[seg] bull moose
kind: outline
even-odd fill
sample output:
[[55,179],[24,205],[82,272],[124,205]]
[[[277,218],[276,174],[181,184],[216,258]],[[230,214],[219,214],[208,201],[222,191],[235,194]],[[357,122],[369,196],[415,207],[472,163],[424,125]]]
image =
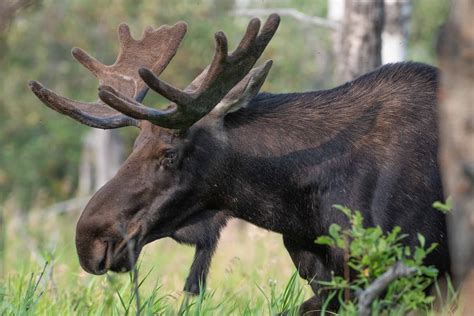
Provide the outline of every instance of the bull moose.
[[[92,197],[77,223],[76,244],[80,263],[85,270],[94,274],[131,270],[144,244],[169,236],[179,242],[195,245],[196,252],[185,286],[186,291],[196,294],[206,278],[213,253],[227,219],[236,217],[282,235],[284,244],[301,276],[309,282],[315,294],[300,307],[302,313],[319,309],[325,298],[316,280],[328,280],[332,273],[343,274],[343,254],[338,250],[314,243],[315,238],[327,233],[331,223],[347,224],[343,214],[332,208],[335,203],[362,210],[366,225],[378,225],[387,231],[398,225],[409,237],[404,241],[409,245],[416,245],[416,232],[424,235],[428,243],[438,243],[436,250],[427,257],[426,264],[435,265],[442,273],[449,270],[445,216],[431,207],[432,203],[443,198],[437,157],[438,143],[436,114],[437,68],[418,63],[401,63],[386,65],[334,89],[299,93],[258,93],[272,65],[272,61],[253,67],[278,28],[280,17],[272,14],[260,30],[260,21],[252,18],[239,45],[229,55],[224,32],[215,33],[216,48],[212,62],[183,91],[158,78],[175,54],[188,27],[182,22],[156,29],[146,28],[140,40],[132,39],[127,25],[119,25],[120,52],[114,65],[104,65],[76,47],[72,51],[73,56],[99,79],[99,100],[94,103],[77,102],[60,96],[35,81],[30,82],[31,89],[40,100],[54,110],[92,127],[106,129],[133,126],[141,129],[132,152],[115,176]],[[141,104],[149,87],[172,102],[165,110],[154,109]]]

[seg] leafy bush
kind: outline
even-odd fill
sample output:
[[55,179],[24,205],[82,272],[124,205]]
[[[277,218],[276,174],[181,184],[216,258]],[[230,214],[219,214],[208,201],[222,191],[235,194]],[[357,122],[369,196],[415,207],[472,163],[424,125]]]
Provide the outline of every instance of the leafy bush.
[[351,278],[333,275],[332,280],[325,282],[319,282],[324,286],[323,290],[330,290],[325,306],[333,299],[338,299],[341,305],[340,315],[357,315],[358,295],[375,281],[379,277],[397,263],[400,262],[409,267],[413,267],[415,271],[413,275],[396,279],[389,284],[384,293],[373,301],[371,306],[373,315],[403,315],[412,310],[427,310],[435,298],[426,294],[426,290],[435,280],[439,272],[434,266],[423,266],[423,259],[438,245],[434,244],[427,246],[425,239],[422,235],[418,233],[419,246],[413,248],[403,245],[402,240],[408,236],[401,233],[400,227],[396,227],[390,232],[384,233],[379,226],[364,228],[363,223],[363,217],[359,211],[352,211],[346,207],[336,205],[335,207],[346,215],[350,223],[349,229],[342,229],[338,224],[332,224],[329,229],[329,236],[321,236],[316,239],[316,243],[344,250],[346,269],[351,268]]

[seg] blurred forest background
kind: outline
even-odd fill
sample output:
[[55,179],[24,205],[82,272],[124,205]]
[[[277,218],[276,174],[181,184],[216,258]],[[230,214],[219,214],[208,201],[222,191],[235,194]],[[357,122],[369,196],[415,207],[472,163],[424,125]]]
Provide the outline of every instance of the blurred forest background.
[[[305,1],[301,0],[254,1],[250,0],[152,1],[113,0],[104,1],[74,0],[65,1],[43,0],[29,0],[27,6],[13,15],[11,22],[4,26],[0,34],[0,116],[2,120],[0,127],[0,205],[6,205],[13,212],[27,212],[32,208],[39,208],[80,195],[87,195],[104,181],[87,178],[87,165],[83,165],[81,182],[79,178],[81,161],[86,161],[91,149],[90,129],[48,109],[28,90],[27,82],[32,79],[38,80],[54,91],[74,99],[92,101],[96,99],[97,81],[70,56],[71,47],[79,46],[107,65],[113,63],[118,50],[116,28],[120,22],[128,22],[135,37],[139,37],[146,25],[157,26],[185,20],[189,27],[184,42],[162,77],[178,86],[185,87],[210,61],[214,50],[213,33],[222,29],[229,38],[230,46],[237,44],[250,18],[236,15],[236,10],[252,8],[293,8],[310,16],[327,17],[330,3],[326,0]],[[262,91],[274,92],[301,91],[328,88],[341,83],[334,77],[336,61],[331,41],[332,29],[300,21],[288,16],[283,16],[281,26],[261,60],[272,58],[275,63]],[[439,27],[446,20],[449,10],[449,0],[414,0],[411,5],[406,59],[437,65],[435,46]],[[114,160],[122,160],[129,151],[137,132],[133,127],[116,132],[124,148],[110,151],[106,165],[114,165]],[[147,105],[162,106],[167,102],[159,99],[155,93],[149,93],[145,101]],[[105,177],[112,175],[114,170],[107,172]],[[7,4],[16,1],[2,0]],[[95,134],[96,143],[101,137]]]
[[[60,94],[77,100],[90,101],[97,99],[97,80],[71,57],[71,47],[81,47],[105,64],[113,64],[118,50],[116,27],[123,22],[129,24],[134,37],[138,38],[146,26],[170,25],[182,20],[188,22],[188,32],[177,54],[161,77],[179,87],[185,87],[211,60],[214,49],[213,34],[220,29],[226,33],[231,48],[238,43],[251,16],[267,17],[266,9],[285,9],[279,29],[259,62],[272,58],[274,64],[262,90],[277,93],[331,88],[344,82],[344,76],[339,75],[336,50],[340,47],[334,25],[342,19],[339,9],[344,0],[195,0],[185,1],[163,0],[144,1],[128,0],[67,0],[0,0],[0,295],[1,300],[2,279],[24,278],[26,271],[37,270],[47,261],[52,262],[46,272],[54,295],[57,288],[69,290],[58,295],[70,295],[65,301],[55,300],[77,312],[82,304],[88,314],[96,297],[102,298],[104,288],[115,286],[108,275],[106,285],[100,284],[100,291],[89,290],[99,281],[81,270],[77,261],[74,246],[75,223],[89,196],[109,178],[131,150],[134,139],[139,132],[133,127],[106,132],[89,128],[53,111],[42,104],[28,88],[28,81],[34,79]],[[254,284],[287,280],[294,269],[278,236],[248,227],[245,234],[234,234],[234,227],[225,231],[210,274],[210,285],[229,283],[241,292],[265,304]],[[388,56],[382,52],[382,63],[404,60],[418,61],[438,66],[436,45],[440,27],[448,19],[450,0],[386,0],[385,3],[402,3],[404,32],[399,55]],[[143,255],[144,268],[159,266],[155,272],[167,291],[180,290],[192,255],[192,250],[167,241],[151,246],[154,256],[150,258],[150,250]],[[143,102],[149,106],[162,107],[168,103],[151,91]],[[245,247],[250,238],[253,247]],[[230,294],[224,290],[221,297],[226,297]],[[78,297],[77,301],[70,301],[74,294]],[[322,17],[323,22],[310,17]],[[44,310],[52,307],[45,303]]]

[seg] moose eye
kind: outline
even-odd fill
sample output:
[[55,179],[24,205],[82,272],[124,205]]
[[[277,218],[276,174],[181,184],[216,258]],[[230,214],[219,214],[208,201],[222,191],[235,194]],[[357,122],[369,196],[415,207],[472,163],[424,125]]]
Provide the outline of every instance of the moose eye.
[[172,166],[175,162],[177,157],[177,153],[173,151],[170,150],[165,153],[162,160],[162,165],[167,166]]

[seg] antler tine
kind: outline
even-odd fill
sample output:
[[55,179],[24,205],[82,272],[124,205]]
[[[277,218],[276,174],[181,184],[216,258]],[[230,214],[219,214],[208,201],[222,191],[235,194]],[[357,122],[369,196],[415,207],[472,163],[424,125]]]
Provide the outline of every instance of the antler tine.
[[191,97],[184,91],[179,89],[160,79],[150,70],[146,68],[140,68],[138,72],[141,77],[147,84],[151,89],[155,91],[169,100],[178,104],[187,104],[191,102]]
[[228,48],[227,39],[225,35],[221,30],[215,34],[215,42],[216,44],[214,56],[211,63],[201,84],[195,93],[198,93],[207,89],[211,86],[212,82],[217,75],[222,72],[225,65],[226,60],[228,57]]
[[262,29],[260,35],[259,33],[258,39],[256,45],[257,50],[262,54],[264,50],[270,41],[273,37],[278,28],[280,22],[280,18],[278,14],[271,14],[268,18]]
[[[79,48],[72,48],[72,54],[75,59],[91,72],[99,81],[100,85],[107,85],[119,90],[128,98],[136,99],[142,101],[148,89],[137,73],[140,67],[149,67],[159,74],[165,69],[175,54],[186,32],[187,27],[184,22],[179,22],[172,26],[163,26],[157,29],[147,27],[144,31],[141,39],[136,40],[131,36],[129,27],[125,24],[120,24],[117,31],[120,43],[120,50],[114,65],[104,65]],[[100,100],[94,103],[86,103],[71,100],[58,95],[52,91],[45,88],[37,82],[31,81],[30,87],[37,97],[50,108],[58,112],[66,115],[84,124],[94,127],[108,129],[131,125],[138,126],[138,121],[134,118],[129,117],[107,106]]]
[[71,51],[71,53],[76,60],[80,63],[86,68],[93,73],[96,77],[100,75],[103,71],[105,67],[105,66],[86,52],[80,48],[76,47],[74,47]]
[[[223,32],[217,32],[215,36],[216,46],[214,56],[210,65],[184,90],[180,90],[161,80],[150,70],[144,67],[139,70],[140,76],[150,88],[176,104],[173,110],[166,113],[159,111],[148,111],[149,116],[144,115],[145,111],[134,109],[136,105],[132,103],[122,102],[118,105],[111,102],[112,98],[103,94],[99,94],[102,100],[117,110],[124,111],[123,106],[131,107],[126,110],[128,115],[136,118],[149,120],[157,125],[168,128],[180,129],[189,127],[212,110],[239,82],[245,78],[277,30],[280,20],[278,14],[271,14],[259,34],[260,22],[257,18],[250,21],[245,34],[234,52],[228,56],[227,47],[227,40]],[[116,93],[115,102],[119,99],[120,94]],[[260,88],[261,84],[257,89],[251,88],[252,93]],[[108,91],[107,93],[115,93]]]
[[135,119],[121,114],[105,106],[99,107],[93,103],[84,103],[75,101],[58,95],[52,91],[44,87],[38,81],[30,81],[29,84],[31,90],[45,105],[58,112],[67,115],[83,124],[96,128],[109,129],[127,126],[138,126],[138,121]]
[[[184,91],[179,89],[160,79],[150,70],[146,68],[139,68],[139,74],[141,77],[147,84],[150,88],[169,100],[176,103],[179,108],[180,104],[182,107],[192,102],[192,97]],[[206,78],[213,77],[212,74],[219,72],[228,55],[227,54],[228,48],[226,36],[223,32],[217,32],[215,35],[216,47],[213,59],[210,65],[206,69],[201,82],[206,82]],[[189,93],[192,94],[196,94],[200,90],[204,90],[208,86],[204,84],[200,84],[199,89],[195,89]]]
[[255,44],[255,41],[259,32],[261,23],[259,19],[257,18],[253,18],[249,23],[245,34],[241,40],[239,44],[232,54],[234,58],[247,51],[251,46]]
[[122,113],[136,117],[138,119],[148,119],[155,116],[169,115],[177,111],[174,107],[168,110],[162,111],[142,106],[140,103],[121,94],[111,87],[107,86],[101,86],[99,89],[99,96],[104,102],[114,104],[114,108]]
[[[204,91],[214,84],[215,81],[220,79],[219,73],[224,69],[226,60],[228,64],[235,63],[237,64],[242,61],[247,61],[249,67],[244,64],[240,71],[245,75],[249,71],[260,56],[277,29],[279,22],[279,16],[273,13],[268,19],[264,26],[261,33],[259,35],[260,26],[261,24],[259,18],[253,18],[249,23],[245,34],[236,49],[232,52],[230,56],[227,55],[227,41],[223,32],[216,33],[216,52],[207,72],[197,91]],[[235,75],[237,77],[244,77]]]
[[121,23],[118,28],[118,35],[120,43],[121,43],[122,47],[125,47],[129,45],[133,40],[132,36],[131,35],[130,30],[128,25],[124,23]]

